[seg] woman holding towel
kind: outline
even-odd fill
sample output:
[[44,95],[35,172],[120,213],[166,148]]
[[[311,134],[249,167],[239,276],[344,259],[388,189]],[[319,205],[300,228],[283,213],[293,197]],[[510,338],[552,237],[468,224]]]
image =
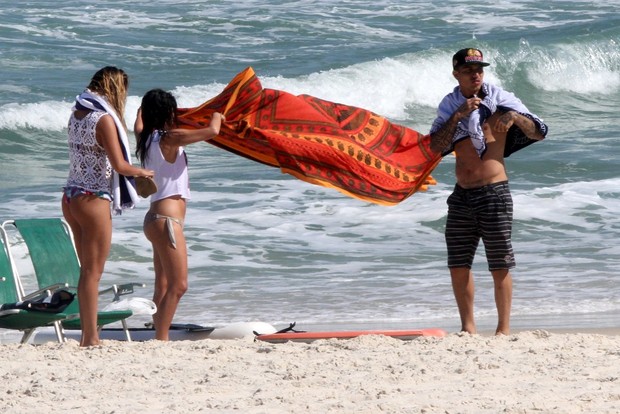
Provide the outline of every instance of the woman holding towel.
[[186,153],[183,146],[209,140],[218,136],[224,117],[215,111],[208,127],[192,130],[176,128],[177,102],[173,95],[160,89],[154,89],[147,92],[143,97],[134,128],[137,140],[136,154],[143,166],[154,170],[157,190],[151,197],[151,204],[144,220],[144,233],[153,246],[153,253],[155,276],[155,286],[153,300],[157,306],[157,311],[153,316],[157,340],[168,340],[170,327],[180,299],[187,290],[188,280],[188,270],[187,251],[183,228],[186,211],[186,201],[190,198],[189,182]]
[[99,284],[111,246],[112,231],[111,202],[117,215],[125,208],[131,208],[138,199],[133,184],[128,180],[132,177],[153,177],[152,170],[134,167],[131,162],[124,119],[124,112],[127,95],[128,77],[124,71],[109,65],[96,72],[85,91],[77,97],[68,123],[68,138],[70,169],[62,200],[62,212],[72,230],[81,267],[78,291],[82,332],[80,346],[94,346],[99,344],[97,325],[98,297]]

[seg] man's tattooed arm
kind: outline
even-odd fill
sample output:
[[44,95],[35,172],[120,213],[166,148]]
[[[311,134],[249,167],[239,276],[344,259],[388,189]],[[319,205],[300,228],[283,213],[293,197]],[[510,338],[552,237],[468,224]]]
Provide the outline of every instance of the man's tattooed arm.
[[451,146],[453,137],[457,127],[460,118],[456,111],[441,128],[431,134],[431,150],[438,153],[442,153]]
[[529,118],[514,111],[503,113],[498,120],[495,127],[496,130],[506,132],[514,123],[528,138],[536,140],[543,140],[544,136],[538,129],[535,123]]

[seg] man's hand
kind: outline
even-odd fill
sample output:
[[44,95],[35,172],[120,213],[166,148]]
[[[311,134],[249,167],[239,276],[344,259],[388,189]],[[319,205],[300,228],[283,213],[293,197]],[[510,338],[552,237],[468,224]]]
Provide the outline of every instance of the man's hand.
[[493,127],[494,130],[498,132],[507,132],[514,123],[516,112],[510,111],[503,114],[498,118]]
[[474,97],[467,99],[457,110],[453,116],[455,116],[457,120],[467,117],[470,113],[479,108],[479,106],[482,100],[475,96]]
[[506,132],[514,125],[522,130],[522,131],[528,138],[536,140],[541,140],[545,138],[537,128],[535,123],[529,118],[514,111],[510,111],[501,115],[495,123],[493,129],[498,132]]

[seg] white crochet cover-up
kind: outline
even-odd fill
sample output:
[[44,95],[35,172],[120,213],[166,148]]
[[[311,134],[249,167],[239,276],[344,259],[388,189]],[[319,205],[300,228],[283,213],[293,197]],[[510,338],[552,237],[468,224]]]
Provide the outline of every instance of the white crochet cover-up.
[[73,114],[70,118],[68,129],[68,141],[70,164],[69,176],[67,182],[67,187],[78,187],[87,191],[98,192],[103,191],[111,194],[112,168],[104,148],[96,141],[96,127],[100,118],[107,114],[104,112],[92,111],[83,118],[78,120]]

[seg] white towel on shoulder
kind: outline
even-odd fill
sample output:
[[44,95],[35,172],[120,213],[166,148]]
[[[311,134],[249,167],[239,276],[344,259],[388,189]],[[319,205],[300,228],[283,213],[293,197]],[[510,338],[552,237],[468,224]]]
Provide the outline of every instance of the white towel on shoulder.
[[[116,112],[110,105],[105,98],[87,89],[76,97],[76,105],[73,109],[75,110],[77,106],[94,111],[103,111],[110,115],[113,119],[117,128],[119,138],[119,142],[125,159],[128,163],[132,164],[127,133]],[[132,209],[139,201],[139,197],[135,189],[135,183],[133,177],[127,177],[119,174],[113,170],[112,190],[113,202],[113,210],[115,214],[121,214],[123,209]]]

